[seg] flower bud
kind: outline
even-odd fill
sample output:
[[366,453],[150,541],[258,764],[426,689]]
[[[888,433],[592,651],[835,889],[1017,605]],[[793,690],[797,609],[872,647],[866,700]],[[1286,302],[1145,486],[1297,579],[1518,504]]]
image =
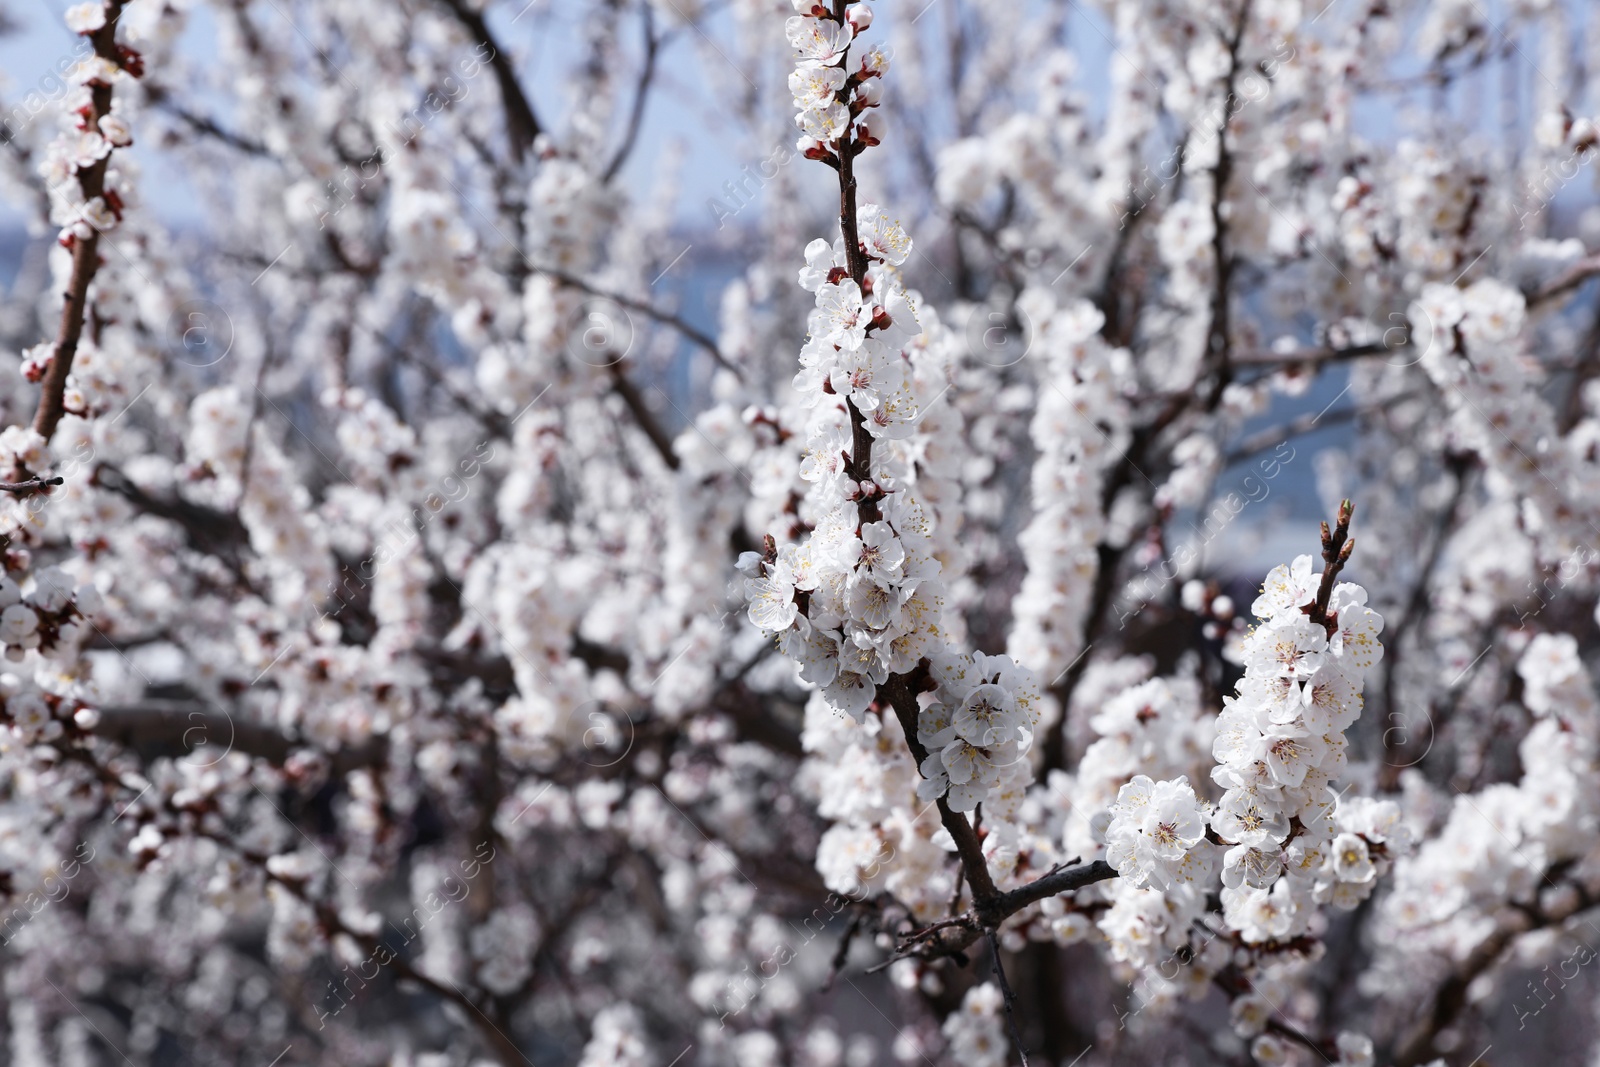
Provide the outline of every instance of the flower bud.
[[812,137],[802,136],[797,140],[796,147],[797,151],[805,158],[813,160],[828,160],[836,158],[831,150],[822,142]]
[[118,115],[105,115],[98,120],[99,132],[113,145],[117,147],[125,147],[132,144],[132,136],[127,123]]
[[859,2],[851,5],[846,11],[846,19],[858,34],[869,28],[872,23],[873,15],[869,5]]

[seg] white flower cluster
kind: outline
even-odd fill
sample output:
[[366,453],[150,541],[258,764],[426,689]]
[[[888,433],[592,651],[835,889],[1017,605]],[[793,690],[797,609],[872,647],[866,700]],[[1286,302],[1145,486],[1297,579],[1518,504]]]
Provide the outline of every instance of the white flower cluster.
[[[1094,821],[1106,844],[1106,859],[1122,877],[1102,891],[1113,903],[1097,924],[1110,943],[1111,957],[1148,970],[1162,949],[1176,950],[1189,944],[1193,925],[1207,911],[1220,860],[1224,925],[1247,944],[1283,943],[1305,933],[1319,903],[1352,908],[1370,893],[1390,856],[1410,846],[1397,804],[1360,798],[1340,802],[1330,785],[1344,769],[1345,730],[1360,713],[1361,673],[1382,654],[1376,639],[1383,620],[1367,607],[1364,589],[1342,582],[1331,591],[1326,623],[1314,622],[1310,613],[1321,582],[1308,555],[1273,569],[1252,609],[1261,622],[1243,643],[1246,673],[1217,721],[1212,779],[1225,790],[1215,807],[1198,795],[1185,774],[1161,781],[1139,773],[1122,785],[1113,804]],[[1139,736],[1109,717],[1159,718],[1172,704],[1161,682],[1138,685],[1110,703],[1095,724],[1102,734]],[[1146,1000],[1159,1000],[1189,990],[1147,975]],[[1153,769],[1183,766],[1186,752],[1150,752]],[[1201,952],[1193,981],[1202,987],[1213,966]]]
[[1106,811],[1116,802],[1120,788],[1141,773],[1156,780],[1204,775],[1209,768],[1214,716],[1203,707],[1199,682],[1195,677],[1148,678],[1151,666],[1144,658],[1129,657],[1089,666],[1074,694],[1073,719],[1090,709],[1099,709],[1088,717],[1088,725],[1096,737],[1088,746],[1072,775],[1061,772],[1059,797],[1070,799],[1070,808],[1079,815],[1065,821],[1063,844],[1068,855],[1091,855],[1103,841],[1095,835],[1088,814]]
[[[882,75],[888,68],[888,57],[875,47],[864,56],[859,71],[852,74],[845,69],[849,48],[856,35],[871,26],[872,12],[867,3],[855,3],[846,9],[844,22],[836,21],[827,9],[811,0],[792,0],[800,13],[786,21],[786,32],[798,63],[788,81],[797,111],[795,123],[803,132],[797,148],[810,158],[828,158],[848,149],[852,125],[866,109],[876,107],[882,99]],[[855,141],[862,146],[880,142],[871,121],[863,118],[855,127]]]
[[[1148,980],[1141,991],[1147,1004],[1157,1000],[1152,983],[1167,976],[1154,970],[1163,958],[1190,944],[1195,926],[1206,910],[1217,867],[1216,846],[1205,838],[1209,807],[1196,796],[1186,777],[1158,782],[1139,774],[1120,789],[1116,804],[1094,821],[1103,828],[1107,860],[1121,876],[1103,890],[1112,903],[1095,924],[1106,939],[1111,959],[1137,967]],[[1217,958],[1221,945],[1216,950],[1199,952],[1180,977],[1202,988],[1223,962]]]
[[1352,263],[1369,270],[1388,256],[1427,276],[1450,278],[1483,250],[1480,232],[1469,224],[1483,176],[1476,166],[1466,165],[1444,146],[1405,139],[1398,144],[1387,165],[1376,163],[1340,179],[1329,201],[1337,216],[1337,237]]
[[1212,829],[1230,846],[1223,859],[1223,900],[1225,921],[1249,943],[1286,940],[1304,931],[1318,901],[1351,907],[1370,892],[1375,878],[1366,843],[1379,846],[1398,815],[1391,804],[1378,811],[1342,812],[1330,785],[1346,767],[1344,730],[1361,714],[1362,672],[1380,659],[1382,618],[1366,606],[1366,591],[1352,583],[1335,584],[1327,604],[1327,624],[1313,621],[1308,609],[1316,599],[1322,575],[1313,572],[1311,556],[1300,556],[1290,565],[1272,570],[1251,609],[1261,623],[1243,642],[1245,673],[1235,697],[1225,697],[1213,751],[1219,762],[1212,779],[1226,789],[1211,819]]
[[1517,748],[1524,774],[1518,783],[1495,783],[1470,795],[1456,794],[1441,831],[1397,867],[1394,892],[1384,901],[1385,924],[1396,936],[1389,942],[1459,960],[1492,935],[1507,904],[1524,907],[1537,904],[1559,917],[1575,908],[1577,895],[1563,891],[1549,872],[1554,865],[1574,861],[1582,868],[1591,865],[1600,817],[1600,703],[1572,635],[1539,634],[1529,644],[1516,667],[1524,685],[1522,702],[1535,719]]
[[578,1067],[646,1067],[655,1062],[645,1039],[646,1031],[638,1012],[631,1005],[623,1004],[602,1008],[594,1017],[590,1041],[585,1046]]
[[[815,529],[807,542],[769,555],[746,553],[740,560],[751,621],[765,633],[777,635],[785,652],[801,664],[804,681],[821,688],[829,704],[861,721],[883,683],[943,647],[941,566],[933,554],[933,516],[894,475],[888,448],[856,462],[857,420],[872,440],[902,440],[914,434],[920,407],[908,350],[924,331],[894,269],[905,262],[913,247],[905,232],[876,205],[864,204],[855,217],[859,248],[819,239],[809,244],[799,282],[817,300],[794,384],[809,415],[808,443],[797,473],[808,486],[805,514]],[[879,80],[888,65],[878,52],[868,56],[859,74],[847,77],[842,66],[855,33],[871,18],[862,5],[845,24],[812,12],[790,19],[789,35],[801,60],[793,82],[797,98],[820,103],[821,95]],[[842,122],[829,140],[843,138],[848,123],[821,103],[810,123],[818,129]],[[844,140],[840,151],[858,151],[861,143]],[[864,273],[852,274],[851,261],[866,263]]]
[[[120,98],[96,101],[96,91],[108,90],[123,79],[143,72],[137,53],[125,49],[120,65],[93,53],[76,65],[67,77],[71,87],[61,109],[73,121],[48,146],[38,171],[45,180],[51,204],[50,220],[60,227],[59,242],[70,249],[75,242],[116,228],[122,219],[128,193],[117,171],[104,166],[114,150],[133,143]],[[107,6],[104,0],[72,6],[66,13],[67,26],[76,34],[89,35],[100,32],[107,23]],[[99,166],[102,173],[90,184],[99,187],[92,196],[84,186],[84,176]],[[123,4],[114,4],[119,15]]]
[[[911,437],[919,410],[907,349],[923,334],[913,307],[893,271],[911,254],[911,239],[875,205],[865,204],[857,214],[858,250],[867,266],[859,281],[850,271],[851,254],[842,241],[815,240],[808,246],[799,284],[817,297],[795,384],[802,404],[811,410],[807,447],[798,474],[809,486],[806,503],[814,529],[806,544],[788,545],[768,558],[748,552],[740,560],[751,621],[765,633],[778,636],[785,653],[801,663],[803,680],[821,688],[830,705],[862,721],[880,686],[893,674],[905,673],[942,646],[940,565],[932,553],[933,515],[892,476],[883,449],[868,463],[855,461],[855,419],[873,440]],[[791,20],[790,35],[802,55],[801,74],[841,60],[855,30],[827,19],[807,15]],[[880,60],[862,77],[878,77],[886,67]]]
[[511,994],[521,987],[532,972],[532,958],[540,936],[538,921],[525,904],[495,910],[486,921],[472,930],[468,938],[470,953],[477,966],[478,977],[486,988],[503,995]]
[[1543,562],[1565,560],[1593,537],[1593,522],[1600,513],[1591,503],[1576,506],[1565,485],[1587,485],[1589,498],[1595,482],[1587,434],[1562,435],[1552,405],[1540,394],[1542,373],[1527,351],[1528,308],[1523,294],[1501,281],[1486,279],[1463,288],[1438,283],[1425,286],[1409,311],[1422,352],[1418,363],[1437,384],[1452,415],[1450,429],[1464,447],[1476,450],[1494,473],[1514,487],[1523,501],[1519,524],[1532,539]]
[[[1123,851],[1151,852],[1151,842],[1140,843],[1140,800],[1147,801],[1158,781],[1165,803],[1169,784],[1181,795],[1209,770],[1213,716],[1204,708],[1199,681],[1185,664],[1174,677],[1151,678],[1152,664],[1146,657],[1124,657],[1089,665],[1075,690],[1068,722],[1087,722],[1092,739],[1072,772],[1052,771],[1040,800],[1057,818],[1056,855],[1091,857],[1115,840]],[[1113,960],[1141,966],[1144,984],[1174,985],[1168,978],[1203,987],[1219,964],[1207,953],[1197,953],[1194,965],[1167,976],[1153,965],[1189,944],[1194,921],[1204,913],[1216,866],[1214,845],[1199,841],[1190,860],[1177,860],[1178,878],[1165,874],[1169,864],[1147,862],[1148,874],[1137,872],[1130,857],[1125,876],[1101,882],[1069,898],[1045,900],[1048,936],[1061,946],[1102,936]],[[1158,998],[1150,987],[1139,990],[1147,1005]],[[1158,837],[1165,835],[1159,820],[1148,828]],[[1205,876],[1206,885],[1186,880]]]
[[597,578],[598,570],[590,560],[572,561],[557,567],[551,553],[531,546],[509,545],[474,562],[463,588],[466,601],[484,605],[484,616],[464,618],[449,640],[453,647],[469,646],[473,640],[496,639],[506,650],[517,682],[518,694],[499,708],[495,715],[502,743],[511,759],[522,763],[559,754],[561,746],[578,740],[593,723],[580,710],[592,696],[582,664],[568,655],[569,638],[582,614],[582,601],[576,591]]
[[751,552],[741,558],[751,621],[765,633],[778,635],[784,652],[801,664],[802,679],[820,688],[830,705],[862,722],[879,686],[892,674],[909,672],[937,645],[941,599],[937,563],[927,552],[929,525],[922,507],[901,493],[883,497],[882,519],[856,527],[856,504],[842,499],[801,547],[785,546],[770,562]]
[[206,503],[222,507],[237,505],[239,518],[250,535],[252,549],[261,557],[278,605],[311,611],[315,605],[313,597],[333,588],[335,572],[326,528],[314,509],[309,491],[296,477],[292,462],[267,436],[253,418],[251,406],[235,387],[223,387],[200,394],[191,404],[187,450],[199,484],[194,491]]
[[801,678],[820,689],[830,706],[862,722],[881,685],[930,659],[938,692],[923,710],[918,733],[931,754],[922,769],[928,780],[919,790],[925,800],[949,792],[953,809],[971,811],[1027,751],[1041,711],[1032,676],[1005,657],[962,657],[945,652],[941,567],[934,555],[933,516],[894,472],[890,448],[875,451],[870,479],[853,480],[851,415],[858,415],[872,438],[896,440],[915,432],[912,365],[902,350],[919,338],[911,306],[887,269],[905,260],[911,242],[870,204],[861,211],[862,244],[869,262],[865,288],[884,302],[863,302],[862,289],[848,275],[842,246],[813,241],[799,281],[818,297],[795,385],[812,411],[809,441],[798,475],[812,485],[806,502],[818,514],[810,538],[801,546],[786,545],[765,557],[752,551],[740,559],[751,621],[801,664]]
[[[920,336],[923,328],[893,269],[906,262],[913,244],[899,224],[889,219],[876,204],[864,204],[858,215],[858,233],[869,264],[864,281],[859,285],[850,275],[843,241],[814,240],[806,249],[806,264],[799,276],[802,287],[816,294],[816,306],[809,319],[810,336],[800,355],[801,369],[793,380],[803,399],[817,405],[827,394],[848,398],[874,438],[903,439],[912,433],[919,412],[903,350]],[[828,458],[838,451],[831,436],[814,437],[808,455],[813,464],[800,472],[808,481],[827,481],[843,474]]]
[[1215,847],[1206,841],[1207,808],[1195,794],[1186,777],[1158,782],[1139,774],[1120,789],[1106,832],[1107,860],[1130,885],[1167,890],[1179,883],[1192,884],[1206,881],[1215,871]]
[[1009,1052],[1009,1041],[1005,1034],[1004,1003],[1001,992],[994,984],[986,982],[970,989],[964,997],[960,1009],[950,1014],[943,1024],[943,1033],[947,1041],[950,1061],[968,1067],[1005,1067]]
[[1040,697],[1032,673],[1004,656],[960,655],[944,652],[931,656],[930,676],[938,684],[931,701],[919,712],[918,739],[929,752],[920,769],[924,779],[918,786],[918,796],[926,800],[947,794],[950,808],[957,811],[970,811],[1008,778],[1008,767],[1023,773],[1016,785],[1023,788],[1032,778],[1025,761],[1039,720]]
[[1028,569],[1013,605],[1015,623],[1007,648],[1016,659],[1044,675],[1055,678],[1082,652],[1083,621],[1090,607],[1098,564],[1097,548],[1107,529],[1101,499],[1104,471],[1124,453],[1128,444],[1128,418],[1125,393],[1132,380],[1132,363],[1126,350],[1110,348],[1099,336],[1105,316],[1085,300],[1058,308],[1047,291],[1029,290],[1022,303],[1036,327],[1033,344],[1046,361],[1039,375],[1038,404],[1029,430],[1039,455],[1030,473],[1034,515],[1017,540]]

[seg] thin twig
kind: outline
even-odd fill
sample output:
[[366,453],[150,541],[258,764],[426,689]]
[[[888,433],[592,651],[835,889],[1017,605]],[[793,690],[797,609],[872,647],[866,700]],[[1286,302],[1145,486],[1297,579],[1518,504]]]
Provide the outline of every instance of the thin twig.
[[660,424],[650,410],[638,388],[625,374],[620,364],[614,364],[609,368],[612,378],[614,391],[624,402],[635,421],[651,442],[662,460],[671,470],[678,470],[681,461],[674,450],[672,438]]
[[28,495],[41,491],[47,487],[64,484],[64,479],[59,476],[48,478],[36,477],[18,482],[0,482],[0,492],[9,492],[24,495]]
[[863,913],[855,910],[832,958],[828,974],[822,987],[823,992],[829,992],[833,986],[847,959],[852,942],[863,921]]
[[1391,345],[1381,341],[1336,348],[1299,348],[1286,352],[1262,351],[1258,350],[1238,354],[1235,358],[1236,365],[1242,366],[1274,368],[1350,361],[1370,356],[1388,354],[1398,350],[1404,345]]
[[1316,599],[1309,612],[1312,621],[1327,626],[1329,600],[1339,573],[1353,551],[1354,541],[1348,538],[1350,524],[1353,514],[1353,503],[1346,499],[1341,502],[1336,519],[1336,526],[1331,532],[1326,521],[1321,523],[1321,531],[1325,568]]
[[1209,406],[1215,407],[1234,376],[1231,347],[1231,280],[1233,264],[1228,248],[1229,226],[1227,191],[1233,168],[1233,157],[1228,144],[1228,130],[1231,121],[1236,82],[1240,68],[1240,51],[1250,14],[1251,0],[1243,0],[1229,44],[1229,66],[1226,79],[1223,115],[1217,134],[1217,160],[1212,170],[1213,282],[1208,330],[1207,357],[1214,362],[1214,377],[1209,398]]
[[1247,461],[1264,452],[1274,449],[1295,437],[1358,419],[1401,403],[1422,398],[1423,392],[1408,392],[1395,393],[1370,407],[1356,406],[1318,413],[1308,413],[1284,423],[1261,430],[1243,439],[1223,457],[1222,465],[1224,469]]
[[990,929],[987,934],[993,957],[996,976],[1002,993],[1006,1015],[1012,1039],[1020,1055],[1022,1067],[1028,1067],[1029,1063],[1027,1049],[1023,1043],[1016,1019],[1014,1008],[1015,995],[1011,989],[1003,966],[998,938],[994,930]]
[[535,266],[533,270],[562,284],[643,314],[665,325],[671,326],[693,343],[702,348],[721,366],[742,378],[740,370],[723,355],[716,340],[672,312],[656,307],[648,302],[599,288],[577,276],[558,270]]
[[656,35],[653,26],[652,8],[648,3],[641,6],[643,19],[645,42],[644,64],[638,82],[626,132],[623,140],[602,174],[602,184],[609,184],[626,161],[633,149],[642,125],[642,119],[656,67],[656,63],[663,38]]
[[1600,255],[1591,255],[1578,260],[1572,264],[1562,273],[1526,295],[1527,306],[1533,308],[1572,291],[1600,272]]
[[246,154],[265,158],[271,155],[270,150],[260,142],[237,133],[220,125],[209,117],[190,111],[175,101],[166,87],[159,85],[146,85],[145,92],[149,103],[180,120],[193,131],[209,137]]

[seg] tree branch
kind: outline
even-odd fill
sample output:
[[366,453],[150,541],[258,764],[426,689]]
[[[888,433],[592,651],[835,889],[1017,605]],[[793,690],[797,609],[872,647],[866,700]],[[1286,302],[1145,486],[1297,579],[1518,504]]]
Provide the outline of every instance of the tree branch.
[[1225,84],[1222,119],[1217,134],[1217,160],[1212,172],[1213,185],[1211,211],[1213,227],[1213,256],[1214,284],[1208,333],[1208,354],[1215,364],[1215,377],[1210,394],[1209,406],[1214,408],[1233,378],[1231,351],[1231,290],[1232,264],[1227,246],[1229,214],[1226,198],[1234,161],[1227,140],[1235,96],[1235,84],[1239,69],[1239,54],[1250,12],[1250,0],[1243,0],[1231,38],[1228,43],[1229,63]]
[[662,39],[654,34],[652,8],[647,2],[641,6],[645,40],[645,54],[644,65],[639,78],[624,139],[602,173],[602,183],[609,184],[626,161],[635,145],[642,121]]
[[670,311],[658,308],[648,302],[601,289],[579,277],[560,270],[536,267],[536,271],[562,284],[643,314],[656,321],[674,328],[690,341],[707,352],[720,365],[742,379],[741,370],[723,356],[716,340]]
[[652,443],[665,464],[672,470],[680,469],[680,461],[673,446],[673,441],[647,406],[638,387],[624,374],[620,362],[609,366],[614,391],[624,402],[635,421]]
[[991,949],[996,977],[1002,994],[1005,1012],[1012,1040],[1017,1049],[1023,1067],[1029,1067],[1028,1053],[1018,1029],[1014,1007],[1015,998],[1004,970],[998,938],[994,930],[990,928],[987,932],[987,939]]
[[[88,311],[88,291],[99,265],[100,231],[90,224],[88,237],[72,237],[72,266],[52,355],[44,375],[41,396],[31,428],[48,442],[65,412],[64,395]],[[98,58],[119,67],[124,67],[115,37],[124,0],[108,0],[105,11],[105,25],[87,36]],[[111,154],[109,150],[106,155],[76,172],[82,198],[86,204],[105,195],[105,177]],[[87,130],[98,132],[99,120],[111,114],[112,86],[97,80],[90,84],[90,102],[83,121]]]
[[1524,294],[1527,305],[1530,310],[1573,291],[1591,278],[1600,273],[1600,255],[1589,255],[1575,262],[1560,274],[1543,285]]
[[481,12],[473,9],[461,0],[442,0],[458,20],[479,43],[490,49],[489,62],[495,74],[506,114],[508,143],[513,159],[519,164],[532,148],[542,128],[508,58],[494,39]]
[[22,496],[35,494],[49,487],[64,484],[64,479],[59,476],[47,478],[36,477],[18,482],[0,482],[0,492],[14,493]]
[[1329,621],[1328,612],[1329,600],[1338,575],[1353,551],[1354,541],[1348,538],[1350,522],[1353,516],[1353,503],[1347,499],[1341,502],[1336,519],[1336,526],[1331,532],[1326,521],[1322,522],[1321,529],[1325,567],[1316,599],[1309,611],[1312,621],[1326,626]]

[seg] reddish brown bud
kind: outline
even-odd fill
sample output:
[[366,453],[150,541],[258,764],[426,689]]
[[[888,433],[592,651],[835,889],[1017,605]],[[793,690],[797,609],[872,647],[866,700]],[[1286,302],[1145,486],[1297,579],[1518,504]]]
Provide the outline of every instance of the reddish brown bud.
[[133,49],[118,43],[116,50],[120,66],[134,78],[141,78],[144,72],[144,63],[142,55]]

